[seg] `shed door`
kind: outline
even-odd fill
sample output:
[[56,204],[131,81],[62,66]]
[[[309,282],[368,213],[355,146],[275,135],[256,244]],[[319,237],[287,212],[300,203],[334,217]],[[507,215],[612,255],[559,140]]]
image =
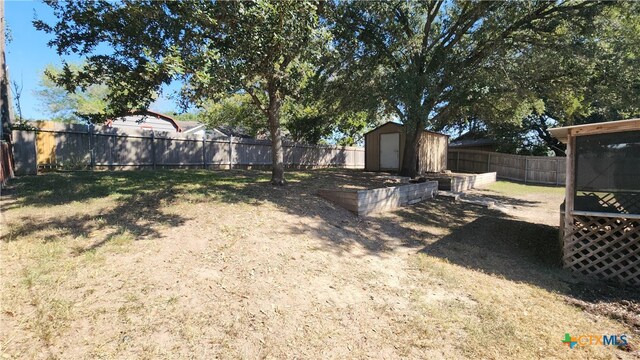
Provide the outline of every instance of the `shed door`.
[[385,170],[395,170],[399,169],[399,164],[400,156],[399,152],[400,138],[400,133],[390,133],[386,134],[380,134],[380,169]]

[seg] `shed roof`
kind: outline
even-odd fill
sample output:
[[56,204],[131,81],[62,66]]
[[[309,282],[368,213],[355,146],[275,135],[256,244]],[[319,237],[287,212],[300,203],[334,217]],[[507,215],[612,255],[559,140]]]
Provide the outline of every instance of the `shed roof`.
[[624,120],[578,125],[554,128],[549,129],[549,132],[556,138],[565,144],[569,135],[574,136],[578,136],[598,134],[640,130],[640,119],[629,119]]
[[[391,125],[402,127],[405,125],[398,123],[390,121],[389,121],[365,133],[364,135],[366,135],[375,131],[381,128],[386,126]],[[438,135],[449,137],[449,135],[444,134],[433,131],[425,130],[422,131],[427,132]]]

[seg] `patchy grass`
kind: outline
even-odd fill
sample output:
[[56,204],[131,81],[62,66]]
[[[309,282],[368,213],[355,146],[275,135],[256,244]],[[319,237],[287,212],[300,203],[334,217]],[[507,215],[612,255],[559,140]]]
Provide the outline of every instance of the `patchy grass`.
[[[638,291],[581,278],[558,267],[555,219],[533,222],[525,211],[514,216],[440,198],[362,219],[314,195],[319,188],[339,186],[368,187],[385,182],[374,175],[350,170],[290,171],[288,187],[271,187],[267,171],[186,171],[63,173],[17,179],[2,199],[0,326],[0,352],[7,358],[269,358],[296,357],[365,358],[632,358],[638,354],[610,347],[590,347],[570,351],[561,341],[565,334],[629,334],[635,347],[640,330],[637,320]],[[562,195],[557,189],[499,182],[486,191],[510,199],[513,206],[537,213],[550,213]],[[629,304],[625,317],[593,310],[608,304]],[[549,201],[537,199],[546,193]]]
[[500,194],[508,196],[530,195],[535,194],[553,194],[564,195],[565,191],[564,186],[546,186],[534,185],[500,180],[492,184],[488,185],[485,189]]
[[[436,257],[421,254],[415,261],[418,268],[428,275],[430,292],[437,294],[447,294],[446,298],[441,301],[426,303],[423,307],[424,323],[416,329],[428,333],[433,324],[444,329],[446,333],[457,333],[459,344],[457,347],[466,358],[572,358],[574,354],[568,352],[564,353],[558,349],[558,343],[566,332],[574,334],[585,332],[598,334],[607,333],[630,333],[622,324],[609,323],[603,327],[596,317],[589,316],[564,301],[562,297],[545,289],[523,283],[514,283],[508,279],[476,271],[470,271]],[[578,357],[594,359],[599,358],[605,359],[615,355],[610,351],[596,347],[578,349]],[[444,273],[447,281],[439,281]]]

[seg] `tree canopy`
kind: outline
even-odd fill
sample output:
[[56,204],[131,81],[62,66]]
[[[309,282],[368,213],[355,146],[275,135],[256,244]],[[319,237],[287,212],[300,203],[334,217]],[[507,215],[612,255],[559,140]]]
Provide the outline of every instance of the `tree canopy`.
[[[56,77],[57,83],[72,92],[79,86],[83,88],[95,83],[105,83],[110,89],[107,113],[118,113],[134,108],[147,107],[163,85],[177,79],[184,83],[180,96],[183,103],[201,105],[207,101],[238,93],[248,94],[268,125],[272,144],[272,184],[285,184],[280,116],[283,101],[299,90],[309,69],[308,61],[320,52],[326,38],[319,20],[318,5],[315,1],[187,2],[125,1],[121,2],[93,1],[65,2],[48,1],[59,21],[52,25],[39,21],[35,22],[36,27],[55,36],[50,43],[60,54],[73,52],[86,57],[86,65],[78,71],[72,71],[66,64],[61,75]],[[105,43],[110,50],[104,51]]]
[[547,131],[551,127],[624,119],[640,115],[640,60],[636,50],[640,44],[640,10],[638,3],[624,2],[608,6],[588,24],[577,22],[567,22],[557,29],[550,39],[532,44],[527,48],[509,56],[519,58],[505,72],[506,76],[497,77],[481,103],[497,104],[512,97],[522,105],[522,113],[506,121],[495,115],[481,111],[472,111],[444,125],[450,128],[466,128],[473,122],[475,127],[479,121],[494,138],[507,145],[506,151],[516,151],[516,147],[525,153],[546,154],[549,150],[560,156],[564,154],[564,146]]
[[338,2],[333,9],[336,26],[337,45],[344,57],[344,63],[339,72],[340,81],[355,84],[350,93],[376,97],[386,110],[393,113],[406,125],[407,137],[401,172],[406,175],[415,175],[419,130],[426,128],[440,128],[458,119],[476,116],[487,119],[508,119],[521,117],[528,113],[531,106],[522,102],[517,90],[502,80],[511,75],[510,68],[526,57],[526,51],[534,45],[547,43],[559,37],[563,26],[587,27],[606,5],[602,3],[565,1],[503,2],[442,1],[410,2],[400,1],[372,2]]
[[[47,113],[51,116],[51,120],[68,122],[89,121],[105,116],[107,104],[106,100],[109,90],[105,85],[99,84],[93,84],[88,86],[83,90],[78,88],[71,92],[55,83],[54,79],[61,74],[61,69],[53,65],[48,65],[45,69],[40,78],[39,88],[36,93],[42,105]],[[68,64],[71,69],[78,68],[78,65]]]
[[60,54],[76,53],[87,59],[80,69],[67,64],[51,79],[70,92],[84,91],[97,82],[108,87],[103,114],[109,115],[149,105],[165,85],[177,80],[184,85],[178,96],[185,108],[193,106],[243,123],[254,130],[267,129],[272,140],[273,184],[285,184],[282,143],[283,127],[295,139],[314,142],[336,135],[346,144],[354,143],[363,130],[383,117],[395,117],[406,125],[407,137],[401,173],[415,176],[420,131],[426,128],[436,130],[480,123],[494,133],[508,138],[509,134],[533,130],[546,141],[546,128],[554,121],[562,124],[615,118],[638,112],[638,5],[569,0],[514,2],[465,1],[345,1],[335,2],[258,0],[249,2],[91,1],[65,2],[47,1],[59,19],[54,25],[36,21],[36,27],[55,36],[50,43]]

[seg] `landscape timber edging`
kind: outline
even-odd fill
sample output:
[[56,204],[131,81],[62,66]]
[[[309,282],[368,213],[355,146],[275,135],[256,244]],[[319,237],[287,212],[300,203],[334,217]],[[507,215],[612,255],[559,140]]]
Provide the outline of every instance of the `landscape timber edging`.
[[421,201],[435,197],[438,190],[438,181],[428,181],[422,183],[406,184],[390,187],[363,190],[349,189],[323,189],[318,191],[318,195],[347,209],[361,216],[385,211],[389,211],[405,205],[414,204]]

